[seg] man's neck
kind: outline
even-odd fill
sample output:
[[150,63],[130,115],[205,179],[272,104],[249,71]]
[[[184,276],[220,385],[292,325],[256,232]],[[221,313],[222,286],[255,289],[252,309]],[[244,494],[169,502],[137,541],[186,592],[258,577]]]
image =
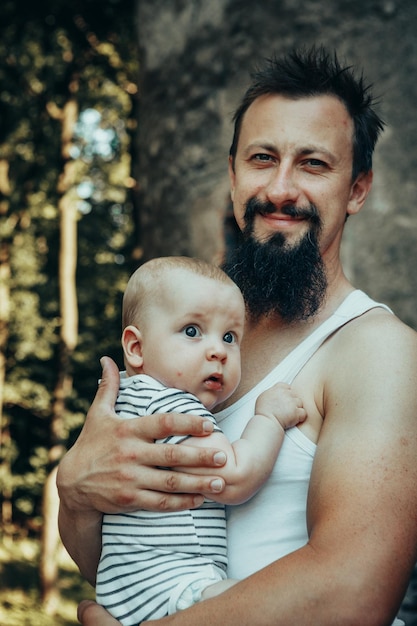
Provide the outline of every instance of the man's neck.
[[334,313],[347,296],[354,289],[347,280],[339,283],[338,290],[328,289],[324,303],[315,316],[309,319],[289,323],[283,320],[278,316],[265,316],[256,321],[247,320],[241,353],[242,357],[242,373],[241,382],[238,388],[234,393],[221,407],[216,408],[220,410],[232,404],[245,394],[277,365],[300,343],[328,318]]

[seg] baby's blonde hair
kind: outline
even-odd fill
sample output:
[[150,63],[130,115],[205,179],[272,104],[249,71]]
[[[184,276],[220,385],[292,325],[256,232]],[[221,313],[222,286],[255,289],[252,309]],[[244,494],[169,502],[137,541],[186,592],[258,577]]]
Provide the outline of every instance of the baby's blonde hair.
[[180,269],[233,286],[238,289],[236,285],[221,268],[201,259],[179,256],[153,258],[141,266],[133,273],[128,282],[123,299],[122,322],[124,328],[129,325],[139,325],[148,304],[154,302],[165,278],[170,271]]

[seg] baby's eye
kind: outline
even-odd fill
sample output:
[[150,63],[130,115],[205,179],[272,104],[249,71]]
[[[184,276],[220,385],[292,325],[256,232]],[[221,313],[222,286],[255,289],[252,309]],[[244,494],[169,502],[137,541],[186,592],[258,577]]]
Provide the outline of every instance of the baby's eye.
[[197,337],[201,335],[200,331],[198,327],[194,325],[188,325],[183,329],[183,333],[188,337],[193,338]]
[[223,337],[223,341],[230,344],[236,342],[236,335],[232,332],[228,331],[230,332],[225,333],[225,334]]

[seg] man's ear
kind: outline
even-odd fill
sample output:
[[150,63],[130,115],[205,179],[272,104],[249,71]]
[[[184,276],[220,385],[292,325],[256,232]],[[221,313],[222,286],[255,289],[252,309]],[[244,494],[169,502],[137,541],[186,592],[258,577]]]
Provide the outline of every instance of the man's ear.
[[373,171],[366,172],[368,173],[363,172],[359,174],[352,185],[346,214],[351,215],[358,213],[363,206],[372,186]]
[[141,369],[143,365],[142,346],[142,336],[140,330],[136,327],[132,325],[128,325],[123,331],[121,340],[126,362],[135,370]]

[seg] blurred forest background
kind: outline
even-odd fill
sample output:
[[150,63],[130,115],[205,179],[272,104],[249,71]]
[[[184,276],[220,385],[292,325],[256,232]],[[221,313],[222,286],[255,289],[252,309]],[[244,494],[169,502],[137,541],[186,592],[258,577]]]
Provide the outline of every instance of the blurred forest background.
[[[375,187],[364,211],[347,224],[343,254],[347,271],[354,284],[390,305],[404,321],[417,329],[416,215],[417,179],[417,4],[410,0],[245,0],[44,0],[35,2],[2,0],[0,12],[0,492],[1,514],[0,575],[0,623],[9,626],[55,626],[75,624],[76,601],[93,594],[81,579],[57,539],[55,473],[60,457],[76,438],[96,389],[101,354],[109,354],[121,365],[119,342],[121,297],[129,274],[144,260],[163,254],[187,254],[219,261],[233,242],[235,231],[228,198],[227,155],[232,132],[231,118],[251,70],[259,59],[301,44],[323,43],[338,50],[339,56],[362,68],[381,97],[380,112],[388,125],[375,154]],[[417,596],[413,580],[401,611],[407,625],[416,624]]]

